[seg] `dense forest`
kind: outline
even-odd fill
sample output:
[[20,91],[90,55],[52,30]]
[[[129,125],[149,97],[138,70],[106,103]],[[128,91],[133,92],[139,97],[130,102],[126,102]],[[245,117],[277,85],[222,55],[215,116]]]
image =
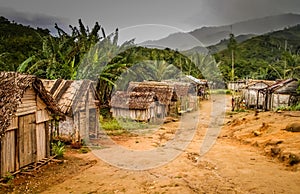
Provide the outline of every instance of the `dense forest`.
[[2,16],[0,16],[0,70],[5,71],[16,71],[19,65],[30,56],[34,55],[37,52],[42,48],[42,38],[50,35],[49,30],[40,28],[34,29],[28,26],[24,26],[10,21]]
[[[241,43],[236,43],[233,48],[229,48],[229,41],[226,49],[214,54],[217,61],[221,62],[220,69],[226,80],[246,78],[261,79],[271,79],[269,80],[292,78],[299,78],[300,74],[300,25],[259,36],[254,37]],[[234,69],[235,71],[233,79],[231,72],[232,66],[232,58],[231,51],[234,51]]]

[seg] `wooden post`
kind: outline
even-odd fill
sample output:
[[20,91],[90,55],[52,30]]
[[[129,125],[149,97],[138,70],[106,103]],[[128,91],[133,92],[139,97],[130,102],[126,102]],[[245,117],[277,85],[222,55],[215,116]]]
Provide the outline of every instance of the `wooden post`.
[[85,143],[88,143],[89,137],[89,129],[90,125],[89,112],[89,90],[87,90],[85,102],[85,113],[86,111],[85,118],[86,122],[84,123],[86,123],[85,127],[84,136]]
[[45,125],[44,129],[45,127],[45,138],[46,146],[45,144],[46,148],[45,148],[46,150],[46,157],[48,158],[50,155],[50,147],[51,137],[49,137],[49,124],[48,122],[50,121],[47,121],[43,124]]
[[257,90],[257,94],[256,105],[256,109],[258,109],[259,97],[259,90]]

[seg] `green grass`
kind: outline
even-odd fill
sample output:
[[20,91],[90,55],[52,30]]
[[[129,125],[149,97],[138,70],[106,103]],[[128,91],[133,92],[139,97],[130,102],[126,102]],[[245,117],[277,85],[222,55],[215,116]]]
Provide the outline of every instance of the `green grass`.
[[280,111],[278,110],[285,111],[300,111],[300,103],[296,104],[298,105],[288,106],[281,106],[276,109],[276,111]]
[[119,119],[114,118],[112,119],[102,119],[100,120],[101,128],[107,132],[108,134],[115,135],[120,135],[124,133],[127,133],[134,130],[147,129],[155,127],[157,125],[149,124],[149,123],[133,121],[133,120],[125,118],[117,118]]
[[230,95],[231,93],[231,91],[227,89],[217,89],[213,90],[210,90],[210,94],[223,94]]

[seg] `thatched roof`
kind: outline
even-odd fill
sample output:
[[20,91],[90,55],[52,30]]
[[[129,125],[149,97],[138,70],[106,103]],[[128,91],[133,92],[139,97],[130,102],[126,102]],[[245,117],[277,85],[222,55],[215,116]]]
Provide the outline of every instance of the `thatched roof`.
[[74,111],[76,111],[79,106],[83,103],[84,99],[89,91],[90,90],[92,90],[92,93],[95,105],[96,106],[99,99],[97,95],[96,94],[95,89],[93,85],[93,81],[89,80],[68,80],[58,79],[56,80],[42,80],[43,83],[46,89],[52,96],[56,101],[57,102],[59,107],[65,115],[72,116]]
[[174,87],[169,84],[165,82],[145,81],[143,82],[130,82],[128,87],[127,92],[137,92],[141,93],[154,92],[158,100],[161,104],[168,105],[171,103],[172,97],[174,97]]
[[188,96],[191,86],[192,87],[191,83],[187,82],[183,82],[168,80],[166,80],[167,83],[174,88],[174,92],[175,92],[177,96]]
[[141,110],[148,109],[155,101],[155,93],[153,92],[131,92],[117,91],[112,97],[111,99],[110,106],[113,108],[130,109]]
[[52,97],[48,94],[43,85],[40,79],[35,76],[31,75],[27,75],[21,74],[14,72],[0,72],[0,116],[1,114],[0,121],[0,139],[5,133],[5,131],[9,126],[13,117],[14,117],[18,106],[21,102],[21,100],[26,90],[27,89],[32,88],[36,91],[39,96],[45,103],[50,111],[56,114],[61,114],[61,113],[55,102]]

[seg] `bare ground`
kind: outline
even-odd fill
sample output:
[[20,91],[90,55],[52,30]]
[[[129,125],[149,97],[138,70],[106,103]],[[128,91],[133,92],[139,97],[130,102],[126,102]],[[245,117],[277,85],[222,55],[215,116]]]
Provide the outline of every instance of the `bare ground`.
[[[204,139],[205,134],[210,134],[210,130],[216,130],[209,127],[210,113],[212,109],[212,102],[220,99],[216,96],[210,101],[205,101],[201,103],[199,122],[195,136],[189,145],[177,158],[162,166],[147,170],[125,170],[106,163],[99,159],[91,152],[87,154],[79,154],[73,151],[68,153],[65,164],[53,164],[46,166],[42,172],[33,177],[29,177],[27,188],[22,184],[16,184],[15,191],[22,193],[26,188],[29,193],[79,193],[300,193],[300,177],[299,164],[291,163],[293,156],[298,157],[300,148],[300,133],[293,133],[282,130],[288,123],[300,121],[300,112],[263,112],[257,113],[253,111],[238,113],[227,113],[224,122],[222,130],[212,148],[204,156],[199,156],[199,151]],[[165,124],[151,134],[129,135],[122,135],[111,137],[116,143],[133,150],[146,150],[162,146],[169,140],[173,139],[180,122],[170,122]],[[51,170],[51,165],[56,165],[60,167]],[[102,150],[109,149],[108,145]],[[60,168],[66,169],[60,172]],[[230,109],[228,104],[226,109]],[[54,178],[50,177],[55,174]],[[34,185],[37,189],[33,189]],[[39,184],[32,184],[38,182]]]

